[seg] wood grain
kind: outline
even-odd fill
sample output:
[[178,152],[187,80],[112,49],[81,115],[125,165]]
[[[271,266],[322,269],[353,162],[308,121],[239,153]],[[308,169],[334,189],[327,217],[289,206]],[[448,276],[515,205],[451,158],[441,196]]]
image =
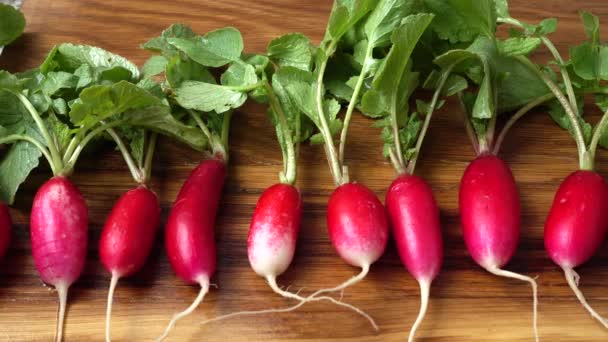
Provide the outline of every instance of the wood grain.
[[[176,341],[404,341],[419,308],[418,285],[404,270],[392,245],[364,282],[346,291],[345,299],[373,314],[382,329],[378,335],[358,316],[326,304],[310,304],[295,313],[235,319],[203,327],[197,323],[205,318],[238,310],[286,306],[290,303],[274,295],[249,267],[246,255],[246,237],[249,221],[258,195],[276,180],[282,161],[273,131],[260,106],[248,105],[238,113],[233,126],[230,172],[217,225],[218,271],[213,280],[217,285],[194,315],[179,323],[170,340]],[[322,36],[331,4],[326,0],[231,0],[217,1],[105,0],[26,0],[24,9],[28,22],[27,33],[0,57],[0,68],[16,71],[36,66],[54,44],[66,41],[98,45],[132,59],[141,65],[149,55],[137,46],[173,22],[186,22],[200,32],[231,24],[243,32],[247,51],[262,52],[270,39],[286,32],[300,31],[318,41]],[[446,250],[443,272],[433,285],[429,314],[419,333],[419,341],[532,341],[530,287],[523,283],[497,278],[482,271],[469,257],[463,245],[457,212],[458,181],[467,163],[474,156],[462,128],[458,107],[452,103],[444,108],[434,119],[417,172],[431,183],[441,208]],[[559,181],[577,167],[575,144],[566,132],[559,130],[543,112],[524,118],[507,139],[501,155],[511,164],[520,188],[523,216],[521,245],[508,269],[539,277],[540,295],[540,332],[543,341],[607,341],[608,335],[577,303],[558,268],[549,261],[542,245],[543,223]],[[86,272],[71,290],[65,341],[101,341],[107,288],[110,279],[98,261],[97,244],[99,231],[114,201],[133,184],[120,155],[107,150],[102,156],[88,157],[79,164],[74,180],[86,196],[90,209],[90,244]],[[28,213],[35,190],[50,174],[41,169],[22,190],[12,214],[15,222],[13,246],[0,267],[0,341],[49,341],[53,339],[57,296],[42,285],[33,267],[29,244]],[[279,283],[309,290],[335,285],[358,271],[344,264],[332,249],[325,230],[325,204],[333,185],[320,147],[303,147],[298,183],[307,204],[295,261]],[[116,341],[148,341],[159,335],[173,312],[187,307],[199,289],[183,284],[171,271],[159,236],[151,259],[142,273],[120,282],[115,299],[113,334]],[[510,0],[513,15],[534,23],[547,16],[559,18],[559,32],[553,37],[561,51],[584,37],[577,13],[580,8],[590,9],[608,21],[608,2],[601,0],[555,0],[537,1]],[[381,155],[381,141],[369,121],[357,116],[353,121],[347,155],[353,178],[371,187],[381,198],[395,174]],[[162,139],[155,163],[153,185],[162,200],[164,219],[180,185],[202,155]],[[605,246],[598,256],[580,270],[582,288],[591,304],[608,316],[608,250]],[[604,151],[598,163],[600,172],[608,173]],[[543,50],[537,58],[548,58]]]

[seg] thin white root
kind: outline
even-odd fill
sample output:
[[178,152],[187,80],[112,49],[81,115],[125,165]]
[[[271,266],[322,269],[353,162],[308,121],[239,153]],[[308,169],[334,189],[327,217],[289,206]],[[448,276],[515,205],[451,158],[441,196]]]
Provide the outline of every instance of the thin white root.
[[311,295],[309,297],[313,298],[323,293],[327,293],[341,291],[359,282],[366,277],[370,269],[370,265],[363,265],[360,273],[341,284],[333,288],[321,289],[315,292]]
[[106,311],[105,334],[105,338],[106,342],[111,342],[111,317],[113,301],[114,294],[117,283],[119,278],[116,273],[112,273],[112,275],[108,293],[107,306]]
[[369,320],[375,330],[378,331],[379,329],[377,325],[371,316],[360,309],[352,305],[339,301],[332,297],[326,296],[312,297],[314,296],[303,297],[296,293],[294,293],[281,289],[276,282],[276,277],[272,276],[268,276],[267,279],[269,285],[274,292],[286,298],[291,299],[298,300],[299,303],[289,307],[283,308],[277,308],[249,311],[240,311],[216,317],[201,322],[201,325],[203,325],[214,322],[240,316],[244,316],[259,315],[273,313],[284,313],[296,310],[308,302],[313,302],[323,300],[327,300],[335,304],[349,309],[354,311]]
[[209,281],[207,278],[203,278],[199,280],[199,282],[201,288],[198,295],[191,305],[185,310],[179,313],[175,314],[167,326],[163,334],[155,340],[158,342],[164,341],[168,336],[170,332],[174,327],[179,320],[191,314],[200,304],[209,290]]
[[563,268],[567,282],[584,308],[590,313],[592,317],[596,319],[606,328],[608,328],[608,320],[599,314],[589,305],[584,296],[578,287],[578,282],[580,278],[577,272],[570,268]]
[[57,316],[56,337],[56,342],[61,342],[63,339],[63,331],[67,302],[68,288],[69,286],[65,284],[57,284],[55,287],[58,293],[59,301],[59,308]]
[[323,300],[327,300],[339,306],[341,306],[351,310],[357,313],[367,319],[373,327],[376,332],[379,328],[375,321],[371,316],[355,306],[341,301],[329,296],[321,296],[315,297],[314,294],[307,297],[303,297],[296,293],[297,294],[280,289],[276,282],[276,277],[272,277],[268,276],[267,279],[269,286],[272,288],[274,292],[286,298],[290,298],[295,299],[301,301],[301,304],[317,301]]
[[425,316],[427,310],[429,298],[430,286],[430,281],[419,281],[420,288],[421,304],[419,313],[416,320],[413,325],[410,331],[408,342],[413,342],[415,337],[416,332],[423,320]]
[[487,267],[486,270],[491,273],[499,276],[521,280],[530,283],[532,287],[533,293],[533,325],[535,340],[537,342],[539,341],[538,324],[537,325],[538,317],[538,289],[536,281],[532,278],[524,275],[509,271],[501,269],[497,267]]

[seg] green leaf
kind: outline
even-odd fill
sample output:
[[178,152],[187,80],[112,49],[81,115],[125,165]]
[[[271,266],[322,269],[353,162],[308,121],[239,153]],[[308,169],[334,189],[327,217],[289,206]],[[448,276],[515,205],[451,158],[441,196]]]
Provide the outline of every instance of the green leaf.
[[272,78],[272,88],[278,99],[289,125],[289,127],[292,132],[297,140],[302,141],[308,138],[307,133],[301,130],[301,136],[296,138],[295,135],[296,124],[300,123],[301,128],[303,126],[301,112],[295,100],[292,99],[286,87],[293,82],[307,82],[312,81],[311,74],[295,67],[284,67],[277,70],[277,71]]
[[10,44],[22,34],[25,28],[26,23],[23,14],[18,10],[11,6],[6,4],[0,3],[0,46],[2,46]]
[[91,126],[102,120],[106,119],[114,115],[127,112],[132,110],[161,105],[161,100],[152,94],[132,83],[123,81],[109,86],[94,86],[87,88],[81,92],[79,98],[73,103],[69,115],[72,123],[78,126]]
[[245,87],[255,85],[258,81],[255,69],[252,65],[243,63],[234,63],[222,74],[221,79],[221,84],[225,86],[240,87]]
[[189,26],[182,24],[173,24],[162,32],[161,36],[152,39],[146,43],[143,44],[142,47],[150,51],[161,53],[166,57],[170,58],[177,54],[178,50],[167,41],[167,39],[172,38],[182,38],[187,39],[195,37],[196,35]]
[[0,70],[0,89],[6,89],[11,90],[20,91],[21,89],[22,88],[18,78],[14,75],[4,70]]
[[498,40],[497,43],[500,54],[504,56],[514,56],[527,55],[534,51],[540,46],[542,42],[540,38],[536,37],[527,37],[523,38],[509,38],[505,40]]
[[494,0],[496,11],[497,16],[501,18],[509,18],[510,16],[509,12],[509,8],[507,0]]
[[598,44],[600,40],[600,35],[599,28],[600,24],[599,22],[599,18],[591,13],[586,11],[581,11],[580,16],[584,26],[585,32],[592,44]]
[[375,2],[377,0],[336,0],[330,16],[324,41],[332,40],[337,41],[360,20],[374,8]]
[[550,92],[545,83],[527,66],[515,58],[502,56],[497,60],[496,67],[496,73],[503,75],[497,85],[498,97],[497,111],[500,113],[516,110],[522,107],[532,101]]
[[545,36],[550,34],[556,31],[558,22],[557,19],[553,18],[548,18],[543,20],[536,26],[535,30],[535,34],[541,36]]
[[496,27],[496,8],[493,0],[424,0],[427,7],[437,18],[433,22],[431,26],[441,39],[448,40],[452,43],[473,41],[479,34],[493,39]]
[[268,56],[274,63],[280,67],[285,66],[292,66],[303,70],[310,71],[312,59],[312,47],[309,38],[302,34],[298,33],[290,33],[275,39],[270,42],[267,48]]
[[364,29],[365,34],[369,43],[373,47],[380,46],[390,42],[392,33],[400,24],[402,20],[407,14],[411,14],[414,1],[404,0],[380,0],[374,9],[370,14],[365,24]]
[[578,46],[570,48],[570,57],[576,75],[585,80],[608,80],[608,46],[595,46],[589,42],[585,42]]
[[2,129],[2,135],[17,134],[22,134],[32,129],[36,129],[36,125],[28,111],[17,97],[11,92],[7,90],[0,90],[0,126]]
[[39,149],[29,142],[20,141],[13,145],[0,163],[0,201],[11,205],[15,199],[15,195],[19,187],[29,175],[32,170],[38,166],[40,158],[42,154]]
[[121,115],[121,119],[126,120],[126,125],[143,128],[154,132],[168,136],[171,138],[184,143],[197,150],[201,151],[205,149],[208,143],[206,138],[198,127],[194,127],[188,126],[176,120],[173,116],[169,107],[165,105],[157,105],[148,107],[134,109]]
[[602,112],[607,112],[608,110],[608,95],[606,94],[596,94],[595,97],[595,103]]
[[149,78],[157,75],[165,71],[166,65],[167,67],[168,62],[167,58],[163,56],[152,56],[144,65],[142,69],[144,78]]
[[221,67],[231,62],[239,60],[243,49],[243,40],[240,33],[236,28],[228,27],[208,32],[205,36],[199,36],[187,39],[181,38],[167,38],[167,41],[177,49],[183,52],[190,58],[203,66],[216,67]]
[[131,78],[135,80],[139,78],[139,70],[137,66],[126,59],[120,56],[107,51],[100,48],[86,45],[76,45],[67,43],[56,46],[49,54],[43,63],[40,67],[40,71],[44,74],[53,71],[64,71],[69,73],[73,73],[84,64],[88,64],[91,68],[104,68],[111,69],[116,67],[120,67],[128,70],[131,74]]
[[61,72],[50,72],[46,74],[44,79],[41,85],[41,89],[44,94],[48,96],[52,96],[62,89],[68,89],[75,88],[78,83],[78,78],[70,73],[59,71]]
[[175,56],[169,60],[166,68],[165,75],[167,81],[171,87],[178,87],[183,81],[198,81],[207,83],[216,84],[216,81],[214,77],[206,67],[189,59],[183,59],[179,56]]
[[[418,41],[426,29],[433,19],[433,15],[427,14],[417,14],[406,17],[398,28],[393,33],[391,39],[393,44],[384,62],[380,67],[372,82],[372,88],[384,99],[377,99],[369,98],[369,96],[374,97],[378,95],[368,95],[367,102],[372,101],[375,105],[382,104],[386,106],[383,111],[387,114],[393,111],[397,112],[402,112],[404,108],[397,108],[398,99],[404,94],[398,93],[401,83],[405,76],[409,71],[407,67],[411,55]],[[378,110],[374,110],[371,114],[378,114]],[[369,108],[369,106],[364,105],[363,108]]]
[[237,108],[243,105],[247,98],[245,93],[233,90],[227,87],[198,81],[186,81],[174,90],[176,100],[181,106],[185,108],[207,112],[215,111],[217,113],[222,113],[234,108]]

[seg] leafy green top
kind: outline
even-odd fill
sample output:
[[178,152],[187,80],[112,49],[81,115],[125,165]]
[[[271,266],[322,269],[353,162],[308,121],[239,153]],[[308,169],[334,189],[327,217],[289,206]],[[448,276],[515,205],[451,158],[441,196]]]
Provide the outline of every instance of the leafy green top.
[[277,137],[284,157],[284,169],[281,175],[281,181],[288,183],[294,183],[296,175],[296,160],[298,144],[307,138],[310,133],[309,124],[302,117],[293,99],[288,95],[287,86],[306,73],[310,73],[313,56],[313,50],[307,37],[298,33],[287,34],[270,42],[266,54],[260,55],[243,54],[243,40],[238,30],[229,27],[211,31],[201,36],[196,34],[187,25],[175,24],[168,28],[158,37],[152,39],[142,46],[147,49],[161,54],[149,59],[144,68],[144,74],[152,76],[164,73],[162,86],[175,112],[183,112],[182,122],[199,126],[211,143],[211,153],[220,158],[227,160],[227,149],[228,127],[231,113],[242,106],[249,97],[260,103],[269,104],[269,115],[276,127]]
[[[13,144],[0,163],[0,200],[12,203],[18,187],[38,164],[38,159],[43,155],[49,163],[54,175],[69,175],[73,170],[78,158],[91,141],[98,139],[106,132],[116,140],[127,161],[137,182],[145,182],[149,173],[149,159],[142,150],[146,142],[154,139],[144,139],[143,128],[170,136],[202,150],[208,142],[200,132],[177,121],[172,115],[171,110],[158,85],[147,79],[141,79],[138,68],[126,59],[101,49],[83,45],[63,44],[53,48],[40,67],[20,74],[12,74],[0,70],[0,144]],[[129,154],[122,140],[127,138],[130,145]],[[141,167],[135,168],[136,162]]]

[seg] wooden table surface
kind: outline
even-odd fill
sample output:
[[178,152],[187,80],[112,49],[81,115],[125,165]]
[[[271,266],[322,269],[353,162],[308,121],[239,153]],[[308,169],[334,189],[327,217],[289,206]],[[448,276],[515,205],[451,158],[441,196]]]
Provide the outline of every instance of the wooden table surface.
[[[179,323],[169,340],[173,341],[404,341],[419,308],[418,286],[401,265],[393,245],[373,267],[368,279],[346,291],[344,299],[374,315],[382,330],[377,335],[362,317],[328,304],[308,304],[295,313],[238,318],[202,327],[198,324],[202,319],[238,310],[288,306],[294,304],[276,296],[250,268],[246,257],[246,239],[249,221],[257,199],[263,189],[276,182],[282,157],[262,106],[246,105],[233,121],[230,171],[217,223],[218,270],[212,282],[218,284],[192,316]],[[322,36],[331,4],[329,0],[236,0],[210,1],[182,0],[171,1],[151,0],[26,0],[23,9],[28,20],[27,33],[1,55],[0,66],[14,72],[38,65],[52,45],[67,41],[101,46],[142,64],[150,54],[138,48],[139,44],[154,36],[171,23],[182,22],[192,25],[198,33],[229,24],[242,30],[247,51],[262,52],[269,40],[281,34],[298,30],[318,41]],[[432,288],[429,312],[419,332],[419,341],[532,341],[530,288],[526,283],[499,278],[486,273],[471,260],[463,244],[457,209],[458,183],[465,167],[474,156],[462,126],[458,107],[453,102],[436,115],[426,142],[417,172],[431,183],[441,208],[445,245],[444,269]],[[542,341],[607,341],[608,333],[580,307],[558,268],[548,259],[543,247],[543,224],[557,186],[566,175],[577,167],[575,144],[566,132],[557,128],[545,113],[536,113],[519,122],[508,138],[500,155],[510,163],[520,188],[522,207],[522,230],[520,247],[507,269],[538,277],[540,295],[539,322]],[[100,229],[114,201],[134,184],[119,154],[109,151],[101,157],[82,159],[73,178],[84,194],[90,207],[90,245],[85,273],[71,289],[65,341],[102,341],[108,277],[98,259],[97,243]],[[57,296],[53,291],[43,286],[35,271],[29,245],[28,215],[35,190],[50,174],[43,168],[22,188],[12,214],[15,222],[12,246],[0,269],[0,341],[51,341],[54,335]],[[333,186],[321,147],[303,147],[298,184],[304,196],[305,213],[295,259],[287,273],[278,280],[283,285],[309,290],[334,285],[359,272],[337,257],[326,234],[325,205]],[[119,283],[114,305],[113,334],[115,341],[146,341],[158,336],[173,313],[189,305],[199,289],[184,284],[171,272],[160,233],[151,258],[143,272]],[[534,22],[550,16],[559,18],[559,32],[553,36],[560,50],[567,54],[567,46],[585,38],[577,13],[580,8],[591,9],[608,23],[608,3],[603,0],[511,0],[513,16]],[[382,198],[395,173],[382,155],[378,133],[365,118],[355,116],[346,156],[353,178],[371,187]],[[161,198],[164,219],[180,185],[202,155],[163,139],[155,161],[152,187]],[[579,270],[582,290],[596,310],[608,316],[608,249],[605,245],[600,253]],[[599,171],[608,174],[606,152],[600,153]],[[545,50],[537,58],[547,58]]]

